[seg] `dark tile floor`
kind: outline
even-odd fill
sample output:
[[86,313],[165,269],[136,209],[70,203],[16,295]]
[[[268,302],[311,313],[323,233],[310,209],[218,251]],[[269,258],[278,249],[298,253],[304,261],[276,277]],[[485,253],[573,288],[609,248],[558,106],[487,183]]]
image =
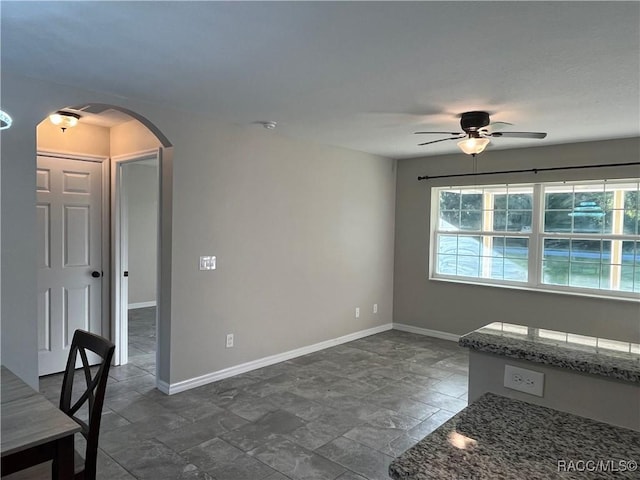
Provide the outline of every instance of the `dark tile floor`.
[[129,364],[136,366],[149,373],[155,376],[156,356],[156,307],[148,307],[129,310],[128,317],[128,346]]
[[[155,389],[154,366],[155,328],[148,318],[154,318],[153,309],[139,309],[130,332],[130,364],[111,369],[101,429],[98,478],[105,480],[143,479],[284,480],[368,480],[388,479],[387,470],[390,461],[466,406],[468,357],[465,350],[450,342],[392,330],[167,397]],[[59,395],[60,375],[41,378],[41,390],[54,400]]]

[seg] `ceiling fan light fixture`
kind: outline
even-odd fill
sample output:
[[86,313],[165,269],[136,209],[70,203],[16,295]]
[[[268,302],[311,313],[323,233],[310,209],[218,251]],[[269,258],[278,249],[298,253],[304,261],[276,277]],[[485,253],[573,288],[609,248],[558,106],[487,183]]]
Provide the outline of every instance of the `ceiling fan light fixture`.
[[63,132],[68,128],[75,127],[78,123],[79,119],[81,118],[80,115],[74,113],[59,111],[55,113],[50,115],[49,119],[52,124],[60,127]]
[[490,139],[487,138],[471,137],[463,140],[457,143],[458,147],[466,154],[471,155],[475,155],[483,152],[486,147],[490,142]]

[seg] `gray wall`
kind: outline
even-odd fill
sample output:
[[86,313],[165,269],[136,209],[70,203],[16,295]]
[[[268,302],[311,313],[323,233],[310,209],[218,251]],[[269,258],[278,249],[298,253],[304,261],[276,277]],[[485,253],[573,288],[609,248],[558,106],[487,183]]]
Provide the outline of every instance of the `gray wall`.
[[157,225],[158,203],[158,166],[133,162],[123,165],[125,187],[127,194],[128,232],[128,269],[129,273],[128,286],[128,301],[130,307],[132,304],[156,302],[157,277]]
[[[394,161],[366,154],[289,139],[275,132],[252,126],[240,127],[193,123],[170,138],[175,142],[173,219],[174,223],[173,286],[173,319],[178,329],[172,337],[172,382],[391,322],[392,298],[395,179]],[[199,255],[217,255],[217,270],[210,272],[197,271]],[[226,333],[234,333],[236,347],[224,349]],[[354,319],[355,306],[361,306],[361,318]],[[371,314],[374,302],[379,304],[378,314]]]
[[[160,318],[160,350],[158,377],[164,382],[173,383],[242,363],[388,323],[392,320],[395,175],[393,160],[286,138],[286,129],[272,132],[255,125],[236,126],[88,91],[15,76],[3,71],[2,86],[3,108],[15,118],[14,126],[2,133],[2,362],[33,384],[37,383],[35,227],[35,126],[53,110],[86,102],[112,103],[134,110],[154,123],[173,144],[172,162],[162,163],[163,215],[170,215],[160,228],[170,230],[170,248],[164,262],[169,262],[169,289],[161,293],[168,318]],[[217,255],[219,268],[211,273],[198,271],[199,255]],[[235,348],[224,349],[225,333],[235,333]],[[353,318],[356,305],[362,308],[360,319]],[[372,303],[379,303],[378,314],[371,314]]]
[[[402,160],[398,162],[394,286],[394,322],[455,334],[463,334],[494,321],[501,321],[621,340],[638,342],[640,338],[640,306],[638,302],[606,299],[435,281],[428,279],[428,264],[430,237],[430,186],[480,184],[632,177],[640,176],[640,169],[636,167],[611,168],[528,174],[471,177],[440,180],[417,181],[418,176],[472,172],[473,158],[461,154]],[[479,171],[501,170],[636,161],[640,158],[640,140],[636,138],[521,149],[488,151],[477,157]]]
[[[3,77],[2,91],[3,107],[14,116],[14,127],[0,132],[1,152],[1,171],[0,175],[1,187],[1,283],[1,363],[34,387],[38,387],[38,377],[36,288],[36,267],[35,176],[36,162],[35,145],[37,120],[19,117],[15,118],[15,113],[7,105]],[[26,152],[22,145],[32,145]]]

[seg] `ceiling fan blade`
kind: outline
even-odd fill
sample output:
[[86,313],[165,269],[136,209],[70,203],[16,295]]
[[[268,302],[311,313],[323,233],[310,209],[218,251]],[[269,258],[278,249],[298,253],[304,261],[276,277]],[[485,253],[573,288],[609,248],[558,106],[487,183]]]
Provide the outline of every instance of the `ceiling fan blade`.
[[498,122],[493,122],[486,126],[479,129],[480,132],[489,133],[489,134],[503,129],[513,125],[512,123],[497,121]]
[[520,138],[543,139],[547,136],[547,133],[541,132],[495,132],[488,134],[485,136],[498,137],[505,137]]
[[418,144],[418,146],[422,146],[434,143],[436,143],[448,140],[458,140],[462,138],[464,138],[464,136],[460,137],[460,136],[456,137],[453,137],[436,140]]
[[464,133],[462,132],[414,132],[414,134],[430,134],[449,135],[461,135]]

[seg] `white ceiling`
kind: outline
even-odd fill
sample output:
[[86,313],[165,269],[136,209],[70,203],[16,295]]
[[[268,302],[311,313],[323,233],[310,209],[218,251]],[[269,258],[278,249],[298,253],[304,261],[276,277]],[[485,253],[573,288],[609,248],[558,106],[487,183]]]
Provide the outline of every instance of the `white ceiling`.
[[418,148],[417,143],[440,138],[412,135],[417,130],[458,131],[459,112],[480,109],[490,111],[493,120],[515,123],[509,130],[548,131],[546,140],[493,139],[492,149],[635,136],[640,132],[640,2],[19,2],[1,1],[2,70],[121,96],[123,107],[131,97],[239,124],[270,120],[278,122],[277,133],[397,158],[404,158],[458,151],[453,141]]

